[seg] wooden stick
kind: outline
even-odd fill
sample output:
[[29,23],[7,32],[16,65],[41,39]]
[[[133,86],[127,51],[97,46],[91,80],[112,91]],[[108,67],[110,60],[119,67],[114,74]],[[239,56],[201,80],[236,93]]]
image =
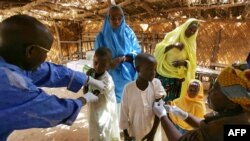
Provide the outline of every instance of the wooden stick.
[[30,3],[25,5],[26,6],[21,7],[8,9],[4,10],[0,10],[0,14],[3,14],[11,12],[15,13],[19,13],[20,11],[29,10],[35,7],[36,6],[41,5],[41,4],[46,2],[50,0],[36,0],[38,1],[34,1]]
[[59,52],[59,63],[62,64],[63,58],[61,46],[60,36],[58,30],[58,28],[56,24],[56,21],[54,21],[54,26],[56,34],[58,46]]

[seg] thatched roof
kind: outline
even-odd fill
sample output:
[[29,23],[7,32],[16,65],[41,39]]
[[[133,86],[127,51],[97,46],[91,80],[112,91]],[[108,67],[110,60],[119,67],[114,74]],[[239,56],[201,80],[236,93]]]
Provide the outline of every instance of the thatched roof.
[[[212,63],[230,64],[236,61],[243,61],[250,50],[250,44],[249,40],[250,34],[250,0],[0,0],[0,21],[5,18],[18,13],[27,14],[36,17],[46,24],[54,35],[55,39],[52,50],[48,59],[54,62],[61,62],[65,56],[70,60],[75,56],[81,58],[87,50],[92,50],[96,34],[100,31],[104,17],[110,4],[115,3],[123,8],[126,18],[127,23],[131,26],[136,33],[144,52],[153,53],[156,43],[162,40],[165,34],[170,31],[190,17],[205,20],[201,23],[197,41],[197,56],[198,64],[204,66],[208,66]],[[144,24],[145,28],[143,29]]]
[[106,14],[107,8],[110,3],[115,3],[123,8],[126,16],[128,20],[139,21],[151,22],[177,19],[182,18],[195,17],[199,19],[239,19],[250,20],[250,4],[249,0],[0,0],[0,20],[14,14],[20,13],[34,16],[42,20],[47,20],[51,21],[58,20],[71,20],[75,21],[92,20],[102,20],[105,14]]

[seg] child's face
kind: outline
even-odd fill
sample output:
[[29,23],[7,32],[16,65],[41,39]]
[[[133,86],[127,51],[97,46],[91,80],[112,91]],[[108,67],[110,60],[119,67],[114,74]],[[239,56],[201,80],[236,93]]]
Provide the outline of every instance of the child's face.
[[140,77],[148,81],[152,81],[156,74],[156,66],[157,66],[156,62],[144,62],[146,63],[142,63],[140,66],[139,64],[139,68],[138,72]]
[[188,96],[191,98],[197,97],[196,96],[198,93],[200,89],[200,84],[197,82],[193,82],[189,85],[188,90]]
[[101,57],[97,55],[94,55],[93,66],[95,70],[95,72],[100,74],[103,73],[109,68],[110,64],[110,59],[109,61],[107,57]]

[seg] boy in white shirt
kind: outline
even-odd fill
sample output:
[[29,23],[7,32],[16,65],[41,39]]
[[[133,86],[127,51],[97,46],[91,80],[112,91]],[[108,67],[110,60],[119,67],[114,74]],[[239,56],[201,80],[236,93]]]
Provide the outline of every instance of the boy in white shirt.
[[112,79],[112,78],[107,71],[109,68],[112,58],[111,50],[105,47],[101,47],[96,50],[94,55],[93,64],[94,69],[88,70],[87,74],[92,76],[93,77],[98,80],[102,80],[104,82],[105,86],[104,92],[92,86],[85,87],[84,89],[85,93],[89,91],[93,92],[96,95],[98,95],[99,100],[88,105],[88,110],[89,132],[89,141],[120,141],[119,122],[118,116],[116,108],[116,101],[114,89],[114,83]]
[[[124,132],[124,137],[126,141],[136,140],[141,141],[145,136],[149,134],[153,126],[155,117],[152,108],[153,103],[158,100],[164,97],[166,93],[159,80],[155,78],[156,70],[155,72],[157,63],[154,57],[148,54],[143,54],[136,55],[135,61],[136,69],[138,73],[138,78],[134,81],[127,84],[124,89],[123,96],[121,104],[120,123],[120,127]],[[155,133],[158,134],[154,137],[155,132],[148,137],[152,137],[156,141],[162,140],[160,133]],[[158,124],[155,128],[157,129]]]

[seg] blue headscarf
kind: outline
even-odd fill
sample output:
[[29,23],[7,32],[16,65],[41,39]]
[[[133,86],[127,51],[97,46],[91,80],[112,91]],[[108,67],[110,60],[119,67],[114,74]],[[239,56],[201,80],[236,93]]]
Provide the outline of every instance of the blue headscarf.
[[[101,31],[96,38],[95,46],[95,50],[100,47],[105,47],[109,48],[112,52],[112,57],[114,58],[124,56],[129,56],[134,59],[137,54],[141,52],[141,48],[135,34],[131,28],[126,24],[125,19],[123,12],[121,8],[117,6],[111,6],[105,18],[105,19],[102,30]],[[127,83],[134,80],[135,78],[136,71],[132,62],[121,62],[115,69],[111,69],[109,72],[113,79],[115,84],[115,89],[117,101],[119,104],[120,102],[124,86]],[[122,19],[121,23],[119,27],[115,29],[113,29],[110,23],[110,17],[109,13],[110,9],[114,8],[114,7],[118,8],[121,11],[122,15]]]

